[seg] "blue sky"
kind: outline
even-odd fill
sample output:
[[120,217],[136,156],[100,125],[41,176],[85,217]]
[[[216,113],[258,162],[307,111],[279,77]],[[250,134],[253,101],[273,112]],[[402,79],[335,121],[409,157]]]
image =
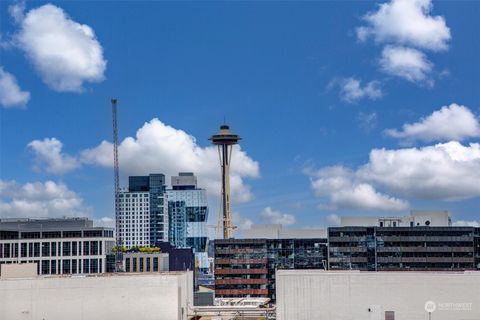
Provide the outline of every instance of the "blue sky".
[[224,118],[243,139],[233,163],[234,212],[241,227],[254,223],[278,222],[298,227],[324,226],[334,224],[338,215],[372,214],[379,215],[405,214],[411,209],[447,209],[459,223],[479,222],[480,170],[479,124],[480,38],[475,35],[479,27],[480,2],[458,1],[397,0],[389,2],[358,1],[262,2],[162,2],[102,1],[28,2],[24,3],[0,1],[0,147],[0,216],[37,216],[88,215],[97,219],[113,217],[112,192],[110,97],[119,98],[119,133],[121,142],[120,159],[122,177],[150,172],[197,171],[200,184],[209,190],[212,223],[215,223],[219,174],[214,151],[207,138],[216,131]]

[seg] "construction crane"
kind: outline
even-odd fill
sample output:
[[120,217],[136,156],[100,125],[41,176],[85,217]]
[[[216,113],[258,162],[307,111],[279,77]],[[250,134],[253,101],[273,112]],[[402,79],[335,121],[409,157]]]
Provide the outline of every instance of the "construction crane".
[[115,272],[123,272],[123,242],[119,230],[120,230],[119,207],[119,194],[120,190],[119,183],[119,174],[118,139],[117,109],[117,101],[116,97],[111,99],[112,111],[113,137],[114,166],[114,192],[115,210],[116,232],[116,244],[115,267]]

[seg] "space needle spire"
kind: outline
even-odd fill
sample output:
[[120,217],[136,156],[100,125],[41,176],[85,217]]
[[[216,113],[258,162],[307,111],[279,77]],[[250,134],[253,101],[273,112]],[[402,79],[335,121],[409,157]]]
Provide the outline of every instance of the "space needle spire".
[[230,167],[233,145],[238,144],[238,141],[242,139],[237,135],[232,133],[228,125],[224,123],[224,124],[220,126],[220,133],[213,135],[209,138],[213,144],[218,146],[219,155],[222,174],[222,202],[223,220],[222,218],[223,226],[223,238],[228,239],[233,237],[233,232],[234,228],[231,211],[230,202]]

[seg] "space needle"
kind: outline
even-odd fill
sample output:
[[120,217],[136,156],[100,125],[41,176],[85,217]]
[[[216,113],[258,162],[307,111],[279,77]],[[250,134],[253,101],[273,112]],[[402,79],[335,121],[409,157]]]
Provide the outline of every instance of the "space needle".
[[222,195],[223,223],[223,238],[228,239],[233,237],[233,229],[235,228],[233,224],[230,205],[230,183],[229,179],[231,158],[233,147],[241,138],[237,135],[232,133],[228,125],[224,124],[220,126],[220,133],[213,135],[209,138],[213,144],[218,146],[219,155],[222,172]]

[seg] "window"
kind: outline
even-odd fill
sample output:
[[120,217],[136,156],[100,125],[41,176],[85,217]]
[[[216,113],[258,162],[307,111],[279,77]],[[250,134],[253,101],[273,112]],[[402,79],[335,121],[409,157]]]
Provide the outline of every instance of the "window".
[[50,262],[51,266],[50,268],[51,272],[51,274],[56,274],[56,260],[51,260]]
[[34,251],[34,255],[32,256],[36,257],[40,257],[40,243],[37,242],[33,244]]
[[130,258],[126,258],[125,263],[125,270],[126,272],[130,272],[131,268],[130,267]]
[[90,269],[90,260],[88,259],[84,259],[83,262],[83,273],[89,273]]
[[50,263],[49,260],[43,260],[41,264],[41,274],[46,275],[44,274],[49,274],[50,270],[49,265],[50,267]]
[[84,257],[85,255],[89,255],[90,253],[90,245],[89,241],[84,241],[83,244],[83,253]]
[[50,255],[50,243],[48,242],[43,242],[42,245],[42,257],[49,257]]
[[63,254],[61,255],[66,256],[70,256],[71,254],[71,242],[63,242]]
[[74,258],[71,262],[71,266],[72,272],[71,270],[72,274],[78,273],[77,272],[77,260],[75,259]]
[[137,258],[133,258],[133,263],[132,270],[133,272],[137,272]]
[[158,257],[154,257],[153,260],[153,271],[155,272],[159,271],[158,264]]
[[75,241],[73,242],[72,243],[72,256],[76,256],[77,254],[77,242]]
[[62,266],[63,274],[70,274],[71,272],[71,263],[69,259],[65,260],[63,260]]
[[56,256],[56,242],[51,242],[51,256]]
[[149,272],[151,271],[151,265],[150,267],[151,262],[151,258],[149,257],[148,257],[146,259],[146,271]]
[[140,265],[139,267],[139,271],[142,272],[144,271],[144,258],[139,258]]
[[21,243],[21,257],[27,257],[27,243]]

